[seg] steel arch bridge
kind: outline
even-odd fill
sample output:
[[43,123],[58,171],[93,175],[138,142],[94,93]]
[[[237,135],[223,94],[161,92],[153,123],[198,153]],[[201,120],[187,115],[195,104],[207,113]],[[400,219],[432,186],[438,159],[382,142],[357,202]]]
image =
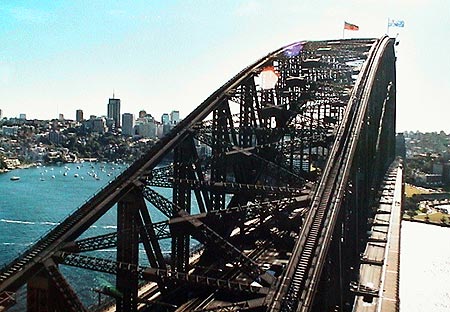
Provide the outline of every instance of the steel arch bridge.
[[[100,290],[114,297],[117,311],[184,311],[242,310],[273,311],[348,310],[354,295],[348,291],[350,283],[356,279],[360,253],[365,243],[367,223],[382,178],[395,156],[395,67],[394,38],[385,37],[378,39],[302,41],[278,49],[245,68],[212,94],[142,157],[77,210],[0,271],[0,310],[14,303],[14,293],[25,286],[28,311],[88,311],[86,307],[60,270],[64,266],[109,273],[116,277],[115,289]],[[96,237],[82,236],[100,217],[117,206],[117,231]],[[116,260],[93,257],[89,251],[116,248]],[[164,238],[171,241],[170,257],[164,257],[160,243]],[[151,210],[158,210],[167,218],[161,222],[153,222]],[[157,191],[163,188],[172,189],[172,199],[166,198]],[[139,257],[139,246],[145,250],[145,266]],[[145,295],[139,292],[143,281],[148,282]]]

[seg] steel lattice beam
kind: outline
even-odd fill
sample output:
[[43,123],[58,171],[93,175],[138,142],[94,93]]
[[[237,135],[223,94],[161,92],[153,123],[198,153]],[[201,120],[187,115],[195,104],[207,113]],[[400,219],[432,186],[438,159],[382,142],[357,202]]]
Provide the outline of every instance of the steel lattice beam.
[[[93,237],[90,237],[72,242],[67,244],[63,249],[67,251],[80,252],[84,252],[111,248],[117,246],[117,232],[113,232]],[[171,237],[168,221],[162,221],[160,222],[156,222],[151,225],[155,231],[157,239],[166,239]],[[124,232],[123,235],[127,235],[127,232]],[[145,228],[149,228],[149,226],[145,226]],[[142,242],[142,239],[139,240]]]
[[245,273],[254,278],[260,278],[269,285],[274,282],[274,278],[263,271],[253,260],[249,258],[224,238],[218,234],[208,226],[198,219],[191,218],[191,217],[188,213],[153,190],[149,188],[144,188],[144,196],[157,208],[168,217],[170,217],[173,210],[178,212],[176,213],[196,230],[193,234],[200,242],[213,246],[222,250],[229,261],[240,267]]
[[155,181],[151,180],[145,181],[145,185],[151,187],[149,186],[165,187],[172,188],[174,184],[186,186],[193,190],[197,190],[212,191],[220,193],[234,194],[242,192],[245,192],[257,194],[297,194],[301,192],[301,189],[293,187],[253,184],[247,184],[231,182],[223,182],[203,181],[187,179],[173,179],[168,176]]
[[[306,207],[309,200],[309,195],[303,195],[294,197],[258,203],[255,203],[243,206],[232,207],[222,210],[215,210],[203,213],[190,215],[189,217],[176,217],[166,221],[162,221],[151,224],[158,240],[167,239],[171,237],[170,228],[170,224],[183,223],[187,222],[187,219],[206,219],[221,216],[225,216],[235,214],[243,215],[243,221],[247,221],[254,218],[258,217],[261,213],[268,214],[281,207],[285,207],[287,205],[295,205],[296,208],[301,207]],[[107,249],[117,247],[117,231],[105,234],[87,238],[69,243],[63,248],[63,251],[72,252],[84,252]],[[145,228],[149,230],[150,226],[143,226]],[[142,239],[140,239],[140,243],[142,243]],[[126,235],[126,232],[121,234]]]
[[[365,223],[368,213],[361,211],[373,197],[377,186],[378,173],[392,156],[395,129],[395,71],[393,50],[385,49],[375,55],[369,51],[390,39],[354,39],[350,40],[301,41],[274,51],[243,70],[215,92],[143,156],[97,194],[0,272],[0,293],[15,291],[30,278],[47,272],[43,263],[55,257],[68,264],[114,274],[123,294],[118,309],[135,310],[137,306],[137,278],[156,281],[161,302],[204,302],[191,309],[216,309],[222,303],[222,310],[254,309],[283,311],[311,309],[319,281],[333,281],[329,265],[336,262],[336,237],[342,234],[335,224],[342,222],[342,231],[353,244],[345,243],[343,248],[349,251],[358,249],[360,230],[348,222]],[[92,224],[118,203],[118,232],[77,240]],[[117,262],[61,252],[96,250],[118,246]],[[166,216],[167,220],[153,224],[145,206],[144,197]],[[190,263],[191,235],[205,246],[195,266]],[[172,246],[171,259],[166,264],[159,242],[160,238],[170,238]],[[137,247],[142,242],[152,269],[139,266]],[[171,202],[152,190],[150,186],[173,188]],[[271,74],[277,82],[271,88],[264,84],[264,74]],[[63,285],[55,265],[50,268],[56,284]],[[250,286],[250,281],[261,281],[271,288]],[[315,197],[309,208],[304,190]],[[198,215],[191,214],[193,203],[198,203]],[[229,292],[236,292],[239,298],[230,298]],[[327,310],[330,306],[317,306],[319,310]],[[341,209],[343,200],[350,208]],[[212,300],[210,306],[204,299]]]
[[156,282],[162,280],[170,280],[189,284],[199,286],[217,288],[239,293],[250,293],[266,295],[270,289],[259,286],[253,286],[249,284],[242,283],[211,277],[173,271],[165,269],[161,269],[141,266],[117,261],[76,254],[61,252],[56,255],[58,262],[65,265],[86,269],[94,271],[107,273],[115,275],[118,269],[138,274],[139,279]]

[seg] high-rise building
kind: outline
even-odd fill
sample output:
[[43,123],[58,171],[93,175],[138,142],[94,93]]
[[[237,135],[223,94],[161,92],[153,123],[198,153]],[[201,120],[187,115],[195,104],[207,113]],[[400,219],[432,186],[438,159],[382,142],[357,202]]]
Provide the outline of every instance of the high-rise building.
[[112,118],[115,122],[115,126],[116,128],[120,127],[120,99],[115,99],[113,93],[113,98],[110,98],[109,101],[107,108],[107,116],[108,118]]
[[4,118],[3,117],[2,110],[0,108],[0,119]]
[[24,120],[26,120],[26,114],[25,113],[21,113],[20,115],[19,113],[19,119]]
[[162,137],[168,134],[173,127],[172,123],[171,125],[169,114],[165,113],[161,115],[161,132],[159,137]]
[[139,118],[144,118],[147,114],[145,110],[141,110],[140,112],[139,110]]
[[177,124],[180,120],[180,116],[179,111],[172,111],[170,114],[170,119],[172,124]]
[[101,133],[105,133],[107,129],[105,117],[99,117],[97,118],[92,119],[92,131],[94,132]]
[[105,117],[105,120],[107,129],[106,131],[111,133],[116,131],[117,129],[116,123],[114,119],[113,118],[109,118]]
[[82,122],[83,120],[83,110],[79,109],[77,110],[76,111],[76,121],[78,122]]
[[162,113],[161,119],[161,123],[164,125],[166,125],[170,123],[170,121],[169,114],[165,113],[163,115]]
[[156,138],[157,133],[157,126],[155,121],[153,117],[149,114],[146,115],[146,116],[142,118],[138,118],[136,121],[136,130],[137,134],[145,138]]
[[156,132],[157,128],[155,123],[154,121],[150,121],[150,122],[141,123],[137,124],[137,134],[145,138],[152,138],[152,139],[156,138]]
[[122,134],[128,136],[133,136],[134,134],[134,115],[130,113],[126,113],[122,114]]
[[58,119],[60,121],[64,121],[64,115],[61,113],[60,112]]

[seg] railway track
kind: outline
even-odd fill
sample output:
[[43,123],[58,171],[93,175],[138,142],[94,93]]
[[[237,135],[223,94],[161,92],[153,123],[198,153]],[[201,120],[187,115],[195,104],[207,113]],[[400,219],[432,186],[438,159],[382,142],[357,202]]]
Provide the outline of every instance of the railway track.
[[[123,311],[134,305],[138,282],[125,286],[128,273],[139,266],[139,259],[126,256],[142,242],[152,266],[143,268],[139,278],[157,282],[162,294],[158,302],[156,288],[149,290],[155,304],[166,304],[177,311],[211,311],[219,309],[221,298],[231,310],[240,310],[248,301],[252,308],[276,311],[310,311],[313,302],[354,161],[354,157],[366,119],[372,88],[385,50],[393,40],[386,37],[379,40],[369,39],[339,41],[298,42],[276,50],[244,69],[214,92],[164,138],[114,180],[7,266],[0,271],[0,295],[16,291],[37,273],[46,270],[50,280],[60,288],[60,295],[74,312],[82,305],[58,271],[56,263],[115,274],[127,301]],[[80,236],[116,203],[121,210],[119,226],[132,229],[78,240]],[[279,85],[271,90],[256,90],[257,77],[267,66],[280,72]],[[190,237],[195,238],[207,247],[203,264],[189,269]],[[117,262],[78,254],[85,251],[101,249],[101,246],[117,247]],[[161,231],[155,232],[145,200],[167,218]],[[298,199],[307,186],[315,193],[305,220],[300,210],[306,210]],[[158,239],[172,237],[172,262],[164,261]],[[210,160],[199,159],[195,145],[201,136],[211,150]],[[173,196],[170,200],[153,192],[150,188],[153,184],[173,188]],[[262,259],[270,259],[269,250],[280,267],[273,276]],[[171,151],[175,155],[172,167],[154,170]],[[194,194],[201,213],[191,216],[190,211]],[[232,115],[230,105],[237,105],[241,115]],[[306,48],[293,58],[285,53]],[[378,128],[377,153],[383,129]],[[374,121],[381,125],[386,117],[383,110],[381,118]],[[262,282],[261,289],[254,291],[256,281]],[[68,246],[78,246],[79,250],[68,251]],[[245,299],[235,300],[234,293]],[[151,231],[136,232],[146,227]],[[133,216],[132,209],[136,209],[138,216]],[[231,233],[242,235],[235,239]],[[327,136],[313,136],[324,132]],[[104,263],[105,267],[100,267],[95,263]],[[353,62],[364,64],[359,68]],[[354,73],[359,74],[355,84]],[[289,126],[296,131],[288,133]]]
[[323,265],[323,260],[326,255],[343,196],[343,192],[349,176],[352,162],[362,125],[369,101],[370,85],[373,84],[381,56],[384,50],[392,40],[385,36],[371,49],[369,57],[351,96],[346,114],[339,130],[320,183],[312,203],[311,209],[294,250],[288,267],[272,305],[272,311],[309,311],[315,294]]

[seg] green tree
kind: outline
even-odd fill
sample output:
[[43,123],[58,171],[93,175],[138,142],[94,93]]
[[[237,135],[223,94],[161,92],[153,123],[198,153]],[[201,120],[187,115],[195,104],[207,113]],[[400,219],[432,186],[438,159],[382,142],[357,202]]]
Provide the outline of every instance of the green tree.
[[405,197],[404,204],[404,209],[409,210],[413,210],[413,211],[417,209],[417,200],[415,195],[412,197]]
[[413,210],[409,210],[408,209],[407,214],[411,220],[412,218],[413,220],[413,218],[416,214],[417,213]]

